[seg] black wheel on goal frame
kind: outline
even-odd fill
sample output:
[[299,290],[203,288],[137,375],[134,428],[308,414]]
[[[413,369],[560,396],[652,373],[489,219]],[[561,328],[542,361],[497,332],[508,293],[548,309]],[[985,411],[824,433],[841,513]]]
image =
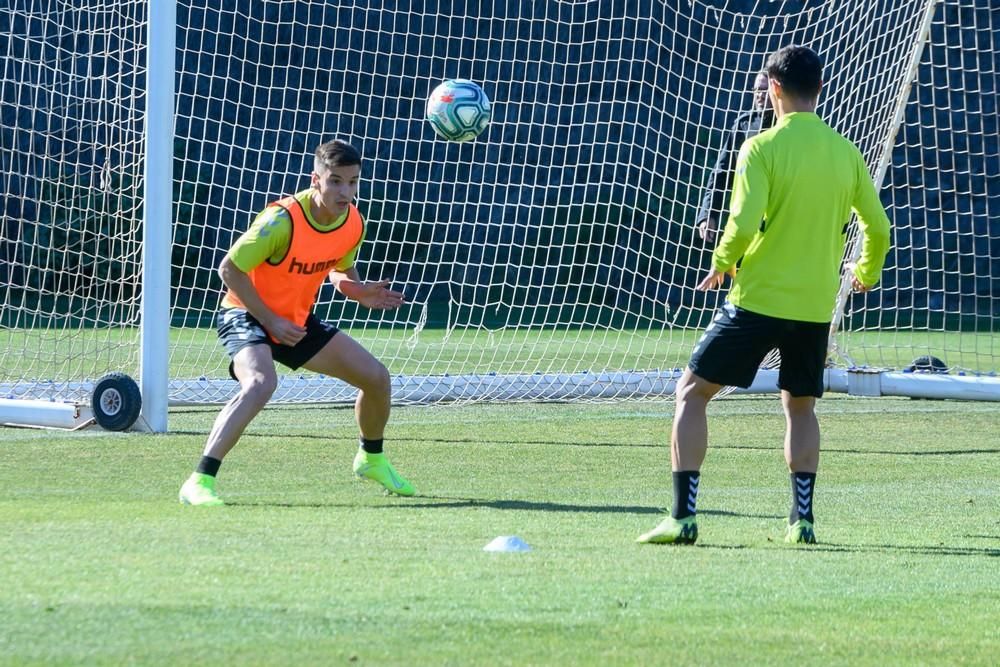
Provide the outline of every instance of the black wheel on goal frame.
[[124,431],[131,427],[138,418],[141,408],[141,392],[136,382],[127,374],[119,372],[113,372],[105,375],[98,380],[94,387],[91,398],[91,405],[95,420],[102,428],[112,431]]

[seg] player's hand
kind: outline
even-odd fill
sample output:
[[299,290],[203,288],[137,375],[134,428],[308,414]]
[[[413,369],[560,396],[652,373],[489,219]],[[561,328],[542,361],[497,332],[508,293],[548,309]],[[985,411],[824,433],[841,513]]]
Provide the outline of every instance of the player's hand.
[[718,223],[716,219],[712,217],[708,217],[701,222],[698,226],[698,233],[701,239],[702,239],[708,243],[714,243],[718,229]]
[[270,321],[266,323],[265,328],[274,340],[281,344],[289,346],[293,346],[300,342],[306,334],[306,329],[287,319],[277,316]]
[[353,298],[359,303],[367,308],[383,310],[399,308],[406,301],[403,293],[392,290],[388,288],[391,281],[387,280],[382,280],[377,282],[360,283],[356,294]]
[[863,293],[869,291],[874,286],[868,286],[861,282],[856,276],[852,274],[851,279],[852,288],[854,292]]
[[845,268],[850,273],[852,290],[859,293],[863,293],[871,290],[873,286],[867,286],[859,279],[855,273],[856,264],[852,263],[848,263]]
[[726,271],[718,271],[713,268],[702,280],[695,288],[700,291],[706,291],[719,288],[724,284],[727,275],[734,279],[736,275],[736,267],[734,266]]

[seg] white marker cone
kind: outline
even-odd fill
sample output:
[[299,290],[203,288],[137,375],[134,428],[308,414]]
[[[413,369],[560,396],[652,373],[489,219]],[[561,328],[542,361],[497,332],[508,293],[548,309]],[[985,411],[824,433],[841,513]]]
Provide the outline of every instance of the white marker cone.
[[483,550],[489,552],[524,552],[531,551],[531,547],[520,538],[516,536],[498,536],[486,545]]

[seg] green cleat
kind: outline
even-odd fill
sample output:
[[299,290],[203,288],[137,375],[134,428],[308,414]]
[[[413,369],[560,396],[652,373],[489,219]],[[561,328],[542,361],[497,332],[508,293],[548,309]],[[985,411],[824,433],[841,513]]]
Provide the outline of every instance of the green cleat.
[[179,493],[179,502],[184,505],[199,506],[221,506],[225,504],[215,491],[215,477],[195,472],[188,479],[182,486]]
[[353,471],[358,478],[371,480],[380,484],[387,490],[392,493],[404,496],[412,496],[415,492],[413,486],[397,473],[384,454],[369,453],[359,448],[353,463]]
[[669,516],[665,519],[654,529],[638,537],[636,541],[640,543],[665,544],[694,544],[698,536],[698,529],[694,515],[679,520]]
[[785,539],[785,543],[796,543],[815,544],[816,540],[812,522],[803,519],[799,519],[793,524],[789,524]]

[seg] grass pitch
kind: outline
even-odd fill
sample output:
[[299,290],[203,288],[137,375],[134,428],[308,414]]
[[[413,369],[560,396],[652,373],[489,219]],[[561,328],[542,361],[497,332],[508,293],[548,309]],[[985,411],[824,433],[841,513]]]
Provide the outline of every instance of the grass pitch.
[[[995,405],[832,396],[819,403],[825,442],[815,502],[819,545],[795,548],[781,543],[791,491],[781,455],[783,423],[777,398],[728,398],[710,406],[711,449],[702,476],[697,547],[635,545],[635,536],[655,525],[670,500],[668,433],[672,403],[480,406],[396,409],[387,434],[387,450],[395,464],[418,488],[414,499],[388,497],[349,474],[356,434],[349,409],[280,407],[263,412],[222,467],[218,487],[230,506],[216,509],[179,507],[175,494],[197,460],[215,410],[173,411],[170,435],[118,435],[1,429],[0,443],[0,664],[172,665],[201,663],[253,665],[354,664],[470,665],[745,664],[995,664],[1000,647],[1000,452]],[[530,553],[484,553],[481,547],[498,535],[514,534],[534,547]]]
[[[411,328],[376,328],[347,330],[396,375],[411,376],[480,373],[574,373],[583,371],[668,369],[685,367],[702,330],[658,327],[647,330],[569,329],[506,329],[493,331],[473,328],[425,329],[416,334]],[[0,329],[0,387],[33,380],[61,382],[97,378],[109,371],[124,371],[138,377],[139,329]],[[995,373],[1000,352],[1000,333],[988,331],[928,331],[887,329],[874,331],[842,332],[836,335],[838,366],[853,364],[892,369],[905,369],[917,356],[934,355],[954,369],[977,373]],[[170,378],[228,378],[229,359],[211,328],[171,329]]]

